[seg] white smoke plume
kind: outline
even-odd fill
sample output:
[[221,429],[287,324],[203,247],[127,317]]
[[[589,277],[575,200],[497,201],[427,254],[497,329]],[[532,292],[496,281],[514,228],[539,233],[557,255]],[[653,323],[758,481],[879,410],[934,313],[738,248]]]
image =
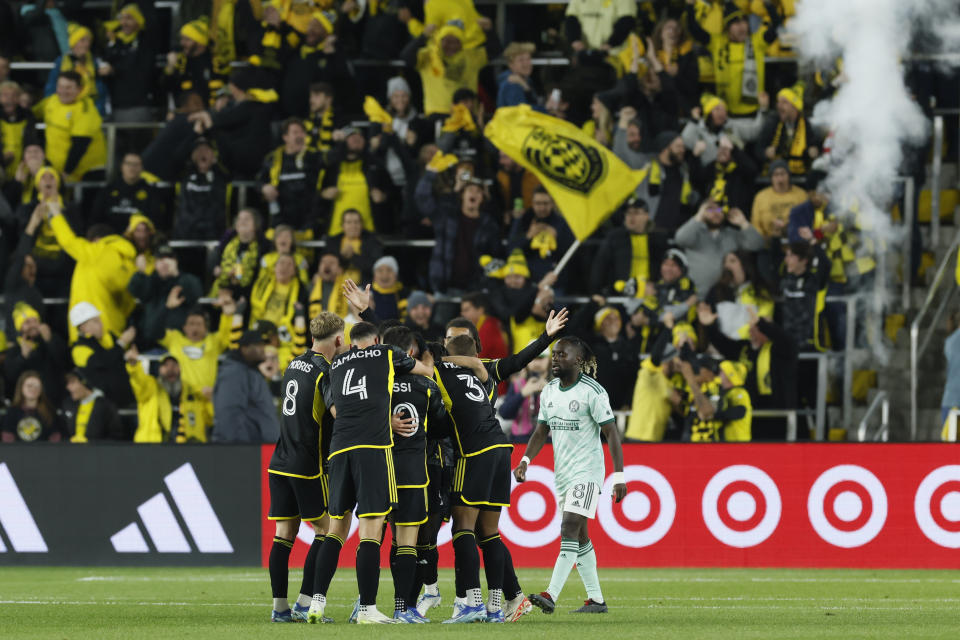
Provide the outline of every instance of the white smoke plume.
[[956,25],[957,2],[953,0],[801,0],[797,6],[797,14],[790,24],[790,31],[797,35],[800,56],[822,68],[828,68],[842,57],[844,80],[834,97],[816,105],[812,122],[833,132],[827,183],[834,200],[843,203],[858,203],[864,225],[881,238],[890,238],[889,208],[897,185],[895,181],[901,163],[903,144],[922,144],[930,128],[919,106],[911,98],[904,82],[903,58],[909,55],[909,46],[916,33],[937,29],[942,36],[950,38],[949,25]]

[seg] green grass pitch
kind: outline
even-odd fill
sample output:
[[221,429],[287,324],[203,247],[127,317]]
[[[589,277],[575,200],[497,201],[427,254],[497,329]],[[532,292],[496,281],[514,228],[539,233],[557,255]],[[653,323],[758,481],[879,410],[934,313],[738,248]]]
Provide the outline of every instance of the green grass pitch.
[[[419,638],[486,635],[490,637],[556,640],[694,638],[717,640],[728,638],[960,638],[960,573],[944,571],[855,571],[851,570],[601,569],[601,582],[611,610],[608,615],[576,616],[567,613],[586,596],[575,570],[570,577],[555,614],[546,615],[536,610],[513,625],[427,625],[390,627],[389,637]],[[328,609],[337,625],[269,624],[270,592],[266,569],[4,568],[0,570],[0,638],[152,638],[256,638],[383,637],[383,630],[344,624],[357,589],[352,569],[340,569],[332,589]],[[430,613],[435,622],[449,615],[453,573],[445,570],[440,577],[444,604]],[[547,570],[520,570],[520,578],[527,591],[541,591],[550,577]],[[387,571],[381,574],[380,610],[392,610],[392,588]],[[299,589],[300,571],[291,571],[291,595]]]

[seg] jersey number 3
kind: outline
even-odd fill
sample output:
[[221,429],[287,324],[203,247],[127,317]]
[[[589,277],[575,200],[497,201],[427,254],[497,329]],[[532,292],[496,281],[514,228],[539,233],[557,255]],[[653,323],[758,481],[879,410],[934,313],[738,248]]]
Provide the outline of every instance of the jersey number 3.
[[482,402],[487,401],[487,397],[483,388],[473,375],[465,374],[458,374],[457,378],[463,381],[469,389],[465,394],[468,399],[478,402]]
[[356,369],[349,369],[345,376],[342,388],[342,395],[347,396],[353,394],[358,394],[361,400],[366,400],[368,397],[366,381],[366,376],[360,377],[355,385],[353,383],[353,375]]

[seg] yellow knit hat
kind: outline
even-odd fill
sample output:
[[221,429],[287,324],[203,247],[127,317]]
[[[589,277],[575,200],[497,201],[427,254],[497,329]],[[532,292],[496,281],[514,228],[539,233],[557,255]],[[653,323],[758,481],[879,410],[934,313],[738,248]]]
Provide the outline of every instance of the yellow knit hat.
[[803,104],[804,87],[802,83],[798,83],[792,87],[784,88],[777,93],[778,98],[784,98],[799,111],[803,112],[804,102]]
[[23,301],[16,303],[12,313],[15,329],[19,333],[24,322],[29,318],[41,319],[39,313],[30,305]]
[[127,14],[131,16],[138,24],[140,28],[143,28],[145,24],[145,19],[141,11],[137,5],[133,3],[131,3],[122,7],[118,15]]
[[723,100],[717,96],[709,93],[703,93],[700,99],[702,114],[705,119],[718,105],[725,104]]
[[612,306],[604,306],[597,311],[594,316],[594,331],[598,333],[601,329],[604,321],[610,316],[619,312]]
[[80,24],[74,23],[68,23],[68,43],[71,48],[76,45],[79,41],[85,37],[88,37],[92,39],[92,32],[86,27]]
[[747,373],[747,368],[743,363],[725,360],[720,363],[720,370],[730,381],[733,386],[742,386],[745,381]]
[[209,27],[206,20],[198,19],[185,24],[180,30],[180,35],[196,42],[202,46],[206,46],[209,42]]
[[530,271],[523,253],[520,249],[515,249],[510,255],[503,270],[503,276],[512,275],[520,275],[530,279]]

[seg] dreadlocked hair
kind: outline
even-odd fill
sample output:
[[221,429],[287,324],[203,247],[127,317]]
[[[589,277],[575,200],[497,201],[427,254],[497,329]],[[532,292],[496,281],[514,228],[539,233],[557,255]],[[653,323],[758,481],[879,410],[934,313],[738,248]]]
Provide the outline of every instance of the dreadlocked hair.
[[581,356],[579,366],[580,372],[592,378],[596,379],[598,371],[598,366],[596,357],[592,350],[586,342],[577,336],[567,336],[562,339],[577,348]]

